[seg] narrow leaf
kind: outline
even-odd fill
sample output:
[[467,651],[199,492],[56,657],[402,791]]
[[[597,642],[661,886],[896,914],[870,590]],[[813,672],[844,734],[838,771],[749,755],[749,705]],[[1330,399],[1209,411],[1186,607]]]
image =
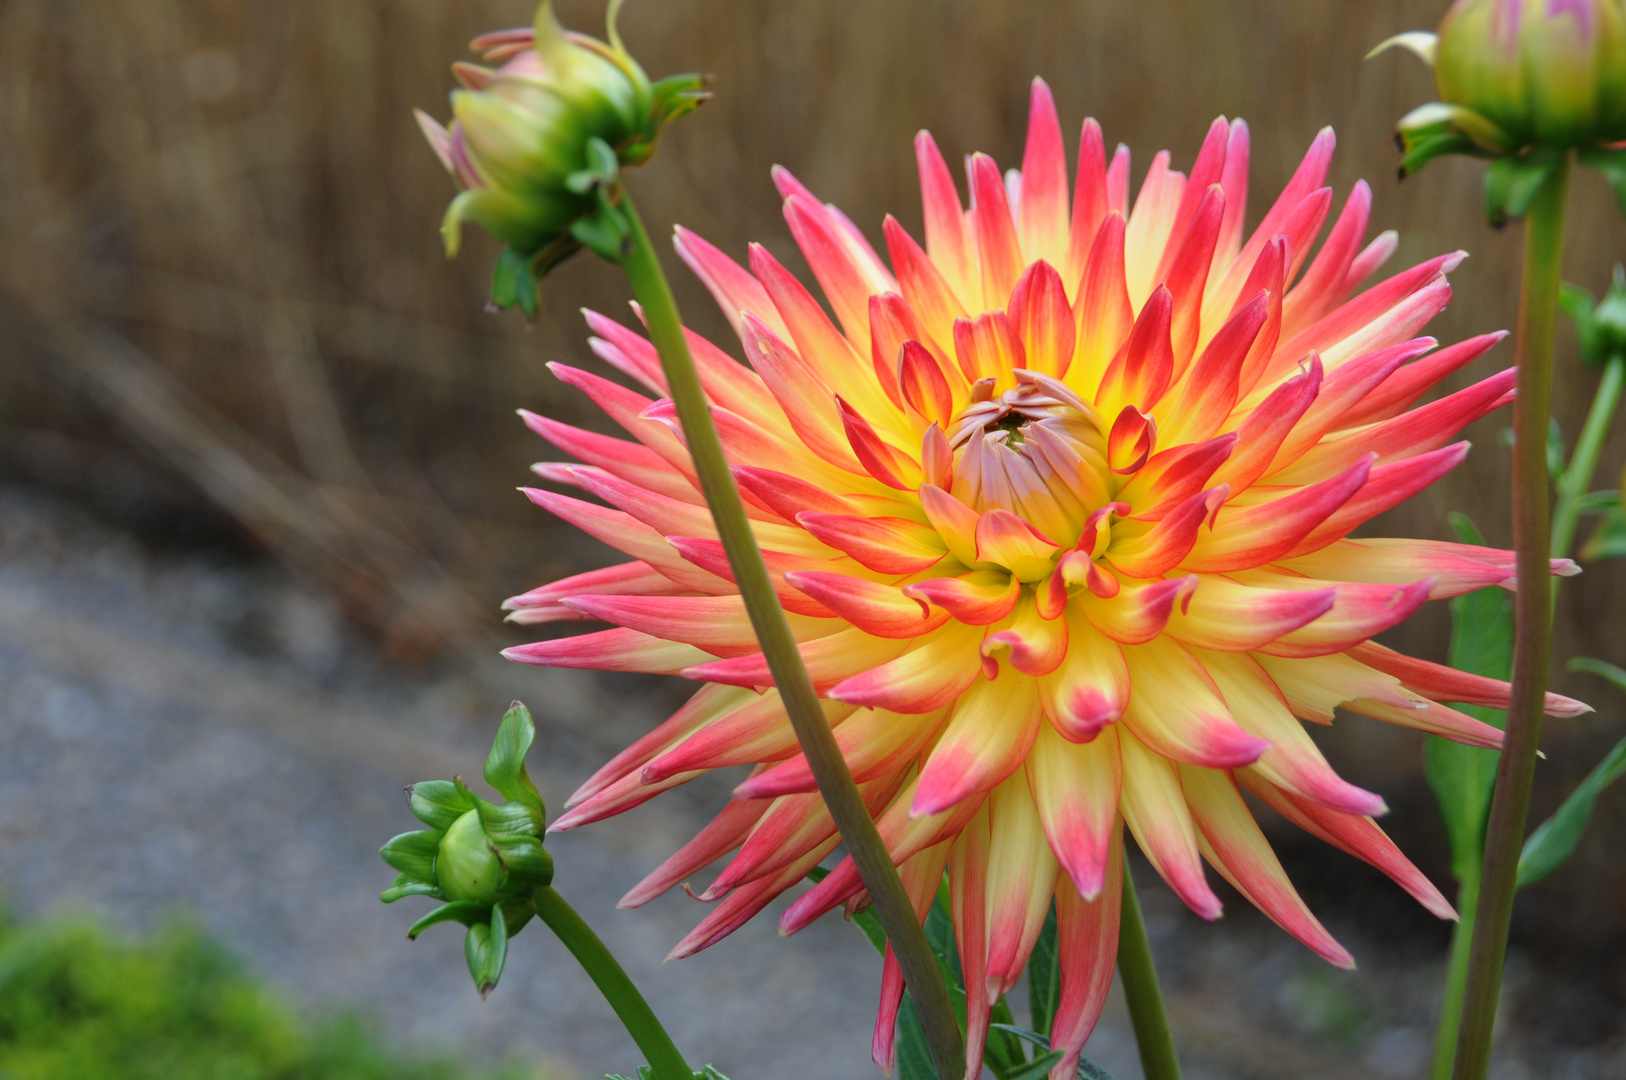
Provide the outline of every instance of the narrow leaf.
[[1040,1080],[1047,1075],[1052,1067],[1061,1061],[1066,1053],[1058,1050],[1046,1054],[1003,1074],[1000,1080]]
[[1588,562],[1607,559],[1626,557],[1626,515],[1618,503],[1606,511],[1596,528],[1580,552],[1580,559]]
[[[1626,770],[1626,739],[1622,739],[1567,798],[1557,811],[1534,831],[1525,841],[1518,867],[1517,886],[1522,888],[1539,881],[1551,874],[1572,854],[1589,820],[1595,801],[1604,790]],[[1616,670],[1625,681],[1626,672]]]
[[[1484,834],[1498,759],[1497,751],[1466,746],[1431,735],[1425,743],[1425,773],[1439,804],[1449,840],[1453,874],[1461,882],[1476,873],[1483,853]],[[1510,675],[1513,625],[1512,605],[1506,590],[1492,586],[1451,600],[1453,627],[1449,656],[1449,665],[1465,672],[1504,679]],[[1483,543],[1478,530],[1466,516],[1454,513],[1450,520],[1462,543]],[[1462,705],[1462,710],[1499,729],[1505,726],[1505,712],[1480,706]]]
[[1028,972],[1031,1026],[1035,1031],[1049,1035],[1059,997],[1060,973],[1057,955],[1058,945],[1058,927],[1056,907],[1053,902],[1047,919],[1028,962]]

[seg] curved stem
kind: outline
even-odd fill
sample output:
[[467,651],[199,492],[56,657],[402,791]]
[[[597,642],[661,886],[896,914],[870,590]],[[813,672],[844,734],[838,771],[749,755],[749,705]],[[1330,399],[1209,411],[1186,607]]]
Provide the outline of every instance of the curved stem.
[[1526,220],[1525,253],[1516,346],[1517,394],[1514,404],[1515,440],[1512,483],[1517,579],[1512,686],[1507,725],[1493,793],[1453,1074],[1454,1080],[1483,1080],[1487,1073],[1516,882],[1542,724],[1552,636],[1548,473],[1546,460],[1554,335],[1559,291],[1569,164],[1567,156],[1535,197]]
[[1126,856],[1123,871],[1123,890],[1118,949],[1118,966],[1146,1080],[1180,1080],[1181,1073],[1172,1034],[1160,989],[1142,912],[1132,878],[1131,869]]
[[549,885],[534,891],[533,899],[540,918],[568,948],[595,983],[653,1069],[658,1080],[693,1080],[694,1074],[646,1001],[610,951],[573,908]]
[[1581,501],[1591,485],[1606,436],[1626,386],[1626,356],[1616,354],[1609,358],[1570,462],[1557,483],[1557,497],[1551,532],[1551,555],[1556,558],[1568,558],[1577,527]]
[[948,1078],[964,1074],[964,1044],[939,969],[893,863],[842,756],[795,643],[728,466],[683,331],[676,305],[647,233],[629,197],[624,195],[620,205],[630,222],[632,247],[622,262],[657,349],[693,463],[759,643],[787,713],[822,796],[850,852],[899,963],[940,1076]]

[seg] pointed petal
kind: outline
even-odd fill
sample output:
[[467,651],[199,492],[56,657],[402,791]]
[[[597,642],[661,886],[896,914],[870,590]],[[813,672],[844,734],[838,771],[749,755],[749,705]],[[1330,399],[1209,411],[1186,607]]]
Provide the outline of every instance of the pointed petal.
[[1066,616],[1069,629],[1067,655],[1062,665],[1040,681],[1041,698],[1046,716],[1059,734],[1073,743],[1088,743],[1121,717],[1130,695],[1129,673],[1120,646],[1094,629],[1074,606],[1069,606]]
[[1060,993],[1052,1026],[1052,1048],[1066,1051],[1051,1073],[1051,1077],[1073,1078],[1083,1049],[1100,1016],[1113,980],[1119,935],[1123,864],[1121,829],[1115,822],[1105,860],[1106,874],[1100,895],[1087,900],[1065,878],[1057,882],[1056,901],[1058,924],[1058,964],[1061,969]]
[[1174,761],[1213,768],[1234,768],[1253,763],[1269,748],[1269,743],[1249,734],[1236,723],[1207,672],[1186,648],[1164,638],[1149,643],[1123,648],[1131,679],[1132,692],[1121,725],[1127,727],[1146,748]]
[[[1350,657],[1399,679],[1406,689],[1434,700],[1455,702],[1505,710],[1509,707],[1510,683],[1464,672],[1438,664],[1407,656],[1370,641],[1352,647],[1347,651]],[[1581,702],[1549,691],[1545,696],[1544,713],[1550,717],[1574,717],[1593,711],[1592,707]]]
[[947,621],[949,613],[941,609],[934,611],[925,603],[908,597],[897,587],[844,574],[816,571],[787,572],[785,581],[822,603],[840,617],[868,633],[885,638],[914,638],[937,628]]
[[940,813],[969,797],[988,791],[1020,767],[1032,747],[1041,723],[1037,683],[1035,679],[1007,669],[998,678],[977,681],[958,698],[948,724],[923,766],[910,811],[918,816]]
[[644,905],[740,845],[752,827],[768,808],[769,802],[764,799],[736,799],[729,802],[719,814],[693,839],[681,848],[623,896],[617,904],[617,909],[633,909]]
[[688,667],[712,659],[710,654],[691,645],[664,640],[624,628],[615,629],[510,647],[502,651],[503,657],[517,662],[547,666],[612,671],[629,671],[656,674],[676,674]]
[[1198,533],[1196,541],[1180,565],[1190,571],[1218,573],[1259,565],[1289,555],[1307,536],[1353,498],[1366,482],[1371,469],[1370,458],[1363,458],[1341,474],[1270,501],[1242,507],[1226,506],[1215,513],[1213,529]]
[[1062,869],[1082,896],[1092,901],[1100,895],[1111,870],[1109,861],[1117,828],[1117,809],[1122,783],[1117,731],[1111,728],[1089,743],[1074,743],[1062,738],[1050,725],[1043,725],[1025,765],[1046,838]]
[[951,704],[974,683],[983,670],[978,650],[984,631],[982,627],[951,621],[945,626],[911,643],[912,647],[900,657],[848,678],[825,692],[825,696],[858,705],[884,708],[903,713],[925,713]]
[[880,573],[901,575],[918,573],[934,566],[944,558],[946,551],[937,532],[929,527],[903,518],[826,514],[809,511],[797,515],[797,522],[820,541],[848,555],[861,565]]
[[1175,765],[1147,748],[1128,731],[1119,731],[1123,771],[1122,814],[1142,851],[1171,888],[1199,917],[1211,922],[1221,914],[1222,904],[1206,883],[1197,846],[1196,831],[1181,788]]

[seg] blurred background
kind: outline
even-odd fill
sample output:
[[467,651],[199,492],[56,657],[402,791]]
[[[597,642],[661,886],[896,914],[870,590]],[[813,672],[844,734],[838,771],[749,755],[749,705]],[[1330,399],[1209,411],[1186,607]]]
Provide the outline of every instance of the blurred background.
[[[181,911],[271,979],[307,1017],[356,1010],[385,1040],[561,1079],[632,1070],[635,1052],[564,952],[538,931],[518,938],[500,990],[480,1004],[449,929],[409,945],[399,936],[416,913],[378,906],[380,841],[413,825],[397,794],[406,781],[477,770],[504,703],[517,696],[539,712],[539,784],[553,806],[607,756],[683,698],[675,681],[527,670],[494,658],[526,635],[500,623],[499,601],[547,579],[611,561],[610,553],[551,520],[514,491],[548,450],[513,415],[522,406],[602,431],[608,422],[545,371],[553,359],[608,373],[588,352],[578,307],[629,317],[618,272],[584,257],[548,278],[537,322],[484,310],[494,243],[472,230],[457,262],[444,259],[435,227],[453,188],[411,121],[414,105],[444,116],[450,65],[479,31],[530,21],[529,0],[281,0],[8,0],[0,12],[0,891],[23,920],[87,908],[119,930],[145,933]],[[1337,128],[1336,197],[1363,176],[1375,189],[1373,230],[1399,229],[1398,267],[1464,247],[1454,304],[1428,329],[1445,342],[1514,323],[1520,231],[1483,225],[1477,163],[1447,158],[1400,185],[1391,125],[1434,93],[1428,73],[1408,55],[1361,56],[1395,31],[1433,26],[1443,1],[1043,0],[1014,5],[947,0],[634,0],[620,29],[649,72],[709,71],[716,100],[671,129],[655,162],[630,179],[653,232],[681,221],[738,258],[754,239],[801,272],[767,171],[781,163],[878,239],[883,213],[920,232],[911,135],[929,127],[950,158],[977,148],[1019,164],[1029,79],[1041,74],[1054,90],[1071,146],[1085,114],[1135,150],[1135,183],[1158,148],[1186,169],[1214,115],[1245,116],[1253,132],[1251,228],[1323,124]],[[1327,970],[1232,894],[1220,925],[1202,926],[1147,877],[1142,887],[1192,1077],[1422,1076],[1448,933],[1375,873],[1275,823],[1267,825],[1308,900],[1363,963],[1352,976]],[[702,910],[681,895],[629,914],[609,906],[724,801],[730,781],[716,778],[558,842],[559,883],[647,985],[688,1054],[738,1077],[865,1077],[877,965],[852,929],[830,919],[785,942],[765,919],[691,961],[657,963]],[[1518,901],[1498,1078],[1626,1076],[1626,788],[1607,793],[1573,862]],[[1445,847],[1414,736],[1351,718],[1324,739],[1340,771],[1388,798],[1390,833],[1449,894]],[[1467,511],[1495,545],[1509,544],[1505,413],[1473,427],[1469,463],[1367,531],[1448,539],[1447,512]],[[1555,687],[1597,705],[1596,715],[1549,723],[1533,814],[1543,818],[1620,736],[1626,701],[1599,680],[1554,668]],[[1626,662],[1622,564],[1601,564],[1563,587],[1556,654]],[[1600,177],[1577,174],[1565,277],[1599,293],[1626,252],[1626,230]],[[1572,439],[1594,388],[1563,327],[1555,414]],[[1450,622],[1441,604],[1390,634],[1394,646],[1443,660]],[[1126,1078],[1140,1075],[1117,1000],[1088,1052]],[[689,323],[722,344],[728,328],[696,280],[673,273]],[[560,0],[565,25],[602,34],[601,2]],[[1512,362],[1505,344],[1449,384],[1452,390]],[[1612,436],[1598,486],[1620,471],[1626,437]]]

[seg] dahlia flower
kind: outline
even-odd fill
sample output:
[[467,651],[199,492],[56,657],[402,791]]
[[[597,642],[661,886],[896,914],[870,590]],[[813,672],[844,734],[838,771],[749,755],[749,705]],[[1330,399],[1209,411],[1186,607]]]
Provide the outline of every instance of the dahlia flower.
[[[883,261],[849,219],[776,169],[786,219],[834,315],[762,246],[751,247],[748,270],[682,228],[675,246],[733,322],[749,366],[697,335],[689,336],[736,479],[826,714],[922,919],[945,873],[969,999],[968,1076],[978,1075],[991,1005],[1018,980],[1054,900],[1063,974],[1053,1042],[1069,1054],[1052,1075],[1068,1077],[1102,1007],[1115,965],[1124,825],[1165,882],[1204,920],[1221,914],[1202,862],[1311,950],[1342,968],[1353,962],[1295,893],[1242,796],[1245,790],[1303,829],[1379,867],[1439,917],[1452,907],[1373,822],[1384,802],[1335,774],[1299,722],[1332,723],[1335,707],[1479,746],[1498,747],[1502,733],[1440,702],[1506,706],[1508,685],[1398,654],[1370,640],[1430,600],[1513,581],[1511,552],[1427,540],[1348,538],[1351,530],[1441,477],[1468,453],[1454,433],[1512,397],[1511,369],[1421,407],[1419,396],[1501,340],[1491,333],[1443,349],[1417,331],[1447,303],[1460,252],[1439,256],[1356,293],[1396,249],[1392,231],[1366,243],[1371,191],[1356,183],[1314,259],[1308,257],[1334,203],[1325,178],[1335,139],[1324,130],[1252,236],[1244,236],[1248,127],[1216,119],[1188,176],[1157,154],[1131,206],[1127,149],[1107,157],[1098,124],[1085,120],[1072,192],[1052,95],[1036,80],[1022,170],[1003,173],[987,155],[969,158],[969,210],[929,133],[917,136],[926,246],[887,217]],[[684,958],[722,940],[833,853],[840,843],[760,654],[676,425],[655,351],[638,331],[589,312],[593,351],[648,393],[557,363],[552,371],[601,406],[635,441],[618,440],[523,412],[536,433],[583,463],[535,465],[543,479],[579,488],[599,502],[528,488],[532,501],[624,552],[632,561],[556,581],[506,602],[516,623],[597,619],[614,628],[511,648],[509,658],[535,664],[682,675],[704,684],[674,716],[611,760],[570,798],[553,831],[617,815],[711,769],[753,766],[718,817],[621,900],[635,908],[736,851],[699,899],[715,906],[670,954]],[[791,934],[833,908],[867,903],[850,859],[789,905],[780,927]],[[890,1069],[903,978],[888,955],[872,1051]],[[1548,710],[1566,716],[1586,706],[1549,694]]]

